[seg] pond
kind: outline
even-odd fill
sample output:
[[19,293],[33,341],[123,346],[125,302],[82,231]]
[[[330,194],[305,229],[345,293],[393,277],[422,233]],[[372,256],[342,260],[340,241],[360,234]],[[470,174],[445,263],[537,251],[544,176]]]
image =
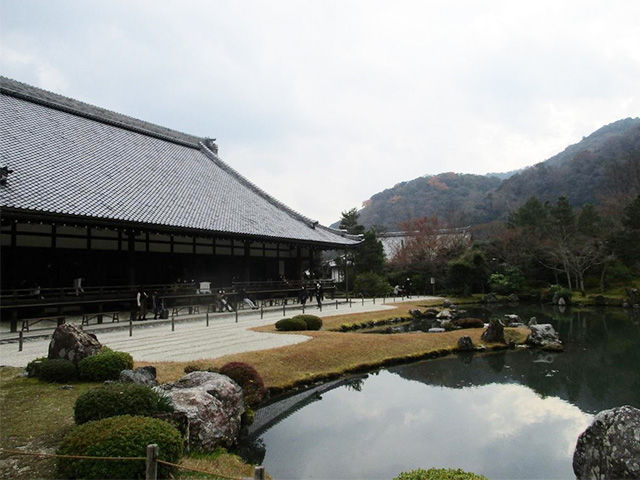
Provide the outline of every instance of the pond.
[[270,406],[272,419],[254,431],[251,460],[261,462],[274,478],[372,479],[396,477],[400,472],[420,468],[459,468],[485,475],[490,479],[541,478],[574,478],[571,463],[577,436],[588,426],[595,412],[627,404],[640,408],[640,312],[617,309],[559,311],[552,307],[517,306],[486,309],[468,308],[468,315],[486,319],[514,312],[526,320],[535,315],[539,323],[552,323],[567,346],[564,353],[554,354],[528,350],[459,356],[423,361],[385,369],[305,392]]

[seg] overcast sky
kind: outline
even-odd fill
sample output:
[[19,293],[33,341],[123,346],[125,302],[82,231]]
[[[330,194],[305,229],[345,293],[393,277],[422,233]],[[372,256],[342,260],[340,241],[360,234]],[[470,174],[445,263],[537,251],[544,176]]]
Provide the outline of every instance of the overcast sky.
[[513,170],[542,161],[604,125],[620,119],[640,116],[640,0],[434,1],[278,1],[114,1],[0,0],[0,67],[3,75],[61,94],[191,134],[217,138],[222,159],[259,186],[294,209],[327,225],[340,218],[340,212],[357,206],[376,193],[399,182],[448,171],[480,174]]

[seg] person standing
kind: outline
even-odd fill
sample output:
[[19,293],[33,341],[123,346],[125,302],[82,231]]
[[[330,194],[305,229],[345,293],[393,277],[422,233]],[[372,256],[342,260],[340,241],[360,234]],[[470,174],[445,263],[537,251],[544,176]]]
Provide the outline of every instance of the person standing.
[[303,285],[300,290],[299,293],[299,299],[302,306],[304,307],[308,298],[308,293],[305,286]]
[[157,291],[154,291],[151,298],[152,300],[152,306],[154,315],[154,319],[156,319],[160,316],[161,317],[164,305],[163,304],[164,302],[159,297]]
[[406,297],[410,299],[411,298],[412,286],[410,278],[407,278],[405,282],[404,290]]
[[317,302],[318,307],[321,308],[323,297],[323,288],[320,282],[317,282],[315,288],[315,294]]
[[141,321],[146,320],[147,305],[146,304],[148,296],[145,291],[143,287],[140,287],[137,292],[136,299],[138,311],[138,316],[137,320]]

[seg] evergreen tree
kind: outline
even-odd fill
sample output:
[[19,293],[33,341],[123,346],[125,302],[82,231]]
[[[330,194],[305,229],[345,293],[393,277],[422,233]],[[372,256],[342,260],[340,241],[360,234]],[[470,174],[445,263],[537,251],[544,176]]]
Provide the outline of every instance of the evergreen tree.
[[340,223],[339,228],[345,230],[350,234],[359,235],[357,234],[362,234],[366,231],[364,227],[358,223],[359,214],[356,207],[347,211],[341,213],[342,217]]

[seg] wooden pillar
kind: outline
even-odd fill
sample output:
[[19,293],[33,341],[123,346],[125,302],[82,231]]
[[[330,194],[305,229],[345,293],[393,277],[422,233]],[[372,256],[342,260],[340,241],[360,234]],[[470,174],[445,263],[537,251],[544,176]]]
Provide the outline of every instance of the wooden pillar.
[[244,281],[250,281],[251,264],[250,259],[250,242],[245,240],[244,245],[243,268]]

